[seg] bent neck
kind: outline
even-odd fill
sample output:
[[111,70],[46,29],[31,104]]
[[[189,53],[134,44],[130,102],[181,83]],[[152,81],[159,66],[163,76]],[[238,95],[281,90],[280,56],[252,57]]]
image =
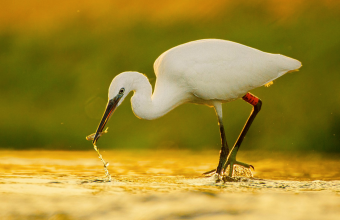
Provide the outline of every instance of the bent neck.
[[[173,109],[182,102],[177,102],[172,92],[170,87],[164,88],[161,89],[157,88],[157,82],[154,93],[152,95],[152,87],[147,77],[142,74],[138,73],[132,75],[132,90],[134,91],[134,95],[132,96],[131,101],[132,109],[135,115],[139,118],[150,120],[158,118],[164,115]],[[165,93],[161,91],[168,91]]]

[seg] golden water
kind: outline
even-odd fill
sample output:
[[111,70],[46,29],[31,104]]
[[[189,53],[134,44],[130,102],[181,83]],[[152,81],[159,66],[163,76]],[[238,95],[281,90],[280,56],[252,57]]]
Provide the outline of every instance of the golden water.
[[261,152],[239,152],[238,160],[254,165],[253,178],[240,178],[238,182],[216,183],[213,178],[205,178],[202,173],[216,167],[218,160],[218,151],[174,151],[156,150],[154,151],[101,151],[101,153],[110,164],[109,170],[112,176],[112,182],[105,182],[106,178],[101,164],[94,151],[79,152],[45,151],[0,151],[0,219],[184,219],[224,219],[229,216],[235,219],[261,219],[265,218],[278,219],[335,219],[340,215],[340,164],[339,155],[301,154],[292,153],[288,154]]

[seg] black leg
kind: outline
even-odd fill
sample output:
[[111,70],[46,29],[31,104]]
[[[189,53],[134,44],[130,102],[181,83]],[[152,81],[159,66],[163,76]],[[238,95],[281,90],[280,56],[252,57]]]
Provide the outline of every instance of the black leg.
[[219,161],[217,169],[214,169],[210,171],[203,173],[204,175],[208,175],[208,176],[214,173],[216,173],[220,175],[222,174],[223,165],[226,163],[227,157],[229,154],[229,148],[226,139],[225,132],[223,124],[222,117],[218,116],[218,122],[220,130],[221,142],[222,147],[221,145],[220,156]]
[[233,166],[236,164],[249,168],[252,167],[253,169],[253,166],[237,161],[236,160],[236,155],[244,138],[250,127],[256,116],[261,109],[262,103],[262,101],[258,98],[250,93],[247,93],[246,95],[242,97],[242,99],[254,106],[253,107],[252,111],[248,119],[239,136],[227,159],[227,161],[224,165],[223,169],[225,172],[225,170],[229,164],[230,166],[229,176],[232,177],[233,171]]
[[221,173],[223,166],[225,163],[229,154],[229,148],[226,139],[225,132],[222,120],[222,118],[218,117],[219,121],[220,132],[221,140],[221,144],[220,157],[218,166],[216,170],[216,173],[220,175],[221,175]]

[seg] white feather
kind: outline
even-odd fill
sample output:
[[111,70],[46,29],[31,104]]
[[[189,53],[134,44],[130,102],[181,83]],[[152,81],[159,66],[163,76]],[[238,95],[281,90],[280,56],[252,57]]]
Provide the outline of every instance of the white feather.
[[216,106],[220,103],[228,102],[243,96],[249,91],[253,89],[267,84],[288,72],[295,71],[301,67],[300,61],[278,54],[267,53],[244,45],[229,41],[214,39],[205,39],[191,42],[174,47],[165,52],[158,57],[154,64],[154,68],[157,78],[154,93],[148,80],[144,75],[136,72],[124,72],[114,78],[110,87],[109,98],[113,98],[122,86],[126,91],[122,101],[131,90],[135,91],[135,95],[131,99],[133,110],[136,116],[147,119],[153,119],[162,116],[177,106],[186,102],[190,102],[212,106]]

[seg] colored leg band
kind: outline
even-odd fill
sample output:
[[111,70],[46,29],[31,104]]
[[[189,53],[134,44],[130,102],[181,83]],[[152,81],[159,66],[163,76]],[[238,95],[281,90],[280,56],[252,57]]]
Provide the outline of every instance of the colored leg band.
[[258,101],[259,103],[259,98],[258,98],[250,93],[247,93],[246,95],[242,97],[242,99],[254,106],[257,105]]

